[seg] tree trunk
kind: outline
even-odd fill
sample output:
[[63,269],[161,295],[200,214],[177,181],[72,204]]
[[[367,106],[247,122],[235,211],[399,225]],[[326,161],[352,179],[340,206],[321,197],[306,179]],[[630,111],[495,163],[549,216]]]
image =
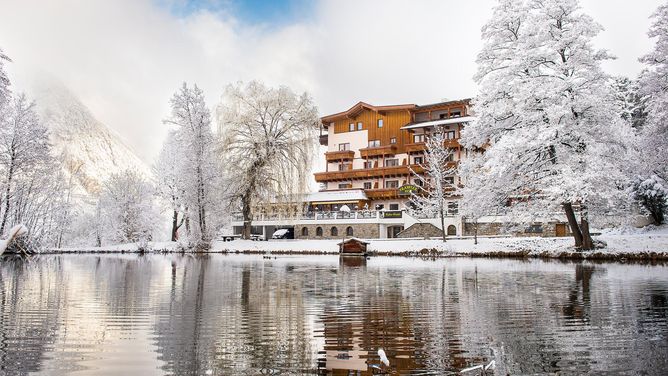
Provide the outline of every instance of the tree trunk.
[[8,173],[7,182],[7,186],[5,194],[5,213],[4,211],[2,222],[0,226],[0,235],[4,233],[5,228],[10,209],[10,201],[11,185],[13,178],[14,164],[14,160],[12,159],[9,169]]
[[172,227],[171,237],[171,241],[177,241],[178,237],[178,213],[175,209],[173,212]]
[[562,204],[564,210],[572,233],[575,241],[575,248],[581,249],[583,245],[583,238],[582,233],[576,219],[572,206],[571,202],[567,202]]
[[593,239],[592,238],[589,230],[588,213],[587,207],[583,205],[581,212],[581,222],[580,227],[582,235],[583,240],[582,241],[582,250],[590,250],[594,249]]
[[478,243],[478,225],[477,218],[474,223],[474,245],[477,245]]
[[243,224],[242,239],[250,239],[251,237],[252,214],[251,209],[251,197],[252,191],[248,188],[242,197],[242,206]]
[[440,217],[442,233],[442,238],[443,242],[446,242],[446,229],[444,223],[444,217],[445,217],[443,208],[441,208],[440,213]]

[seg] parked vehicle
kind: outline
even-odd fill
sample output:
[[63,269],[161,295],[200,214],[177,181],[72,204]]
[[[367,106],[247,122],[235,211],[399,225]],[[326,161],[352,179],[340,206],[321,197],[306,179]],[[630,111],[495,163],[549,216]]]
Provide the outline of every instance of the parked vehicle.
[[294,233],[292,229],[278,229],[274,233],[273,232],[272,239],[294,239]]

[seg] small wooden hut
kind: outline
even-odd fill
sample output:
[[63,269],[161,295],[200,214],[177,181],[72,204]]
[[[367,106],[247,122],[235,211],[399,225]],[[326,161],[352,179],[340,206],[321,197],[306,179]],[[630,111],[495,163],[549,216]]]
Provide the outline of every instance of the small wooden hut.
[[367,246],[369,243],[360,239],[354,238],[350,238],[344,240],[338,244],[339,248],[339,254],[342,256],[367,256]]

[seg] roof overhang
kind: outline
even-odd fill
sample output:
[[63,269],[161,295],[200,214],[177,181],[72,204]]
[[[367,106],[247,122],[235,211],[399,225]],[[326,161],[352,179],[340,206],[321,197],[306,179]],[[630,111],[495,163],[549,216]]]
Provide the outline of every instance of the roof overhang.
[[423,128],[429,128],[437,126],[454,124],[467,123],[471,122],[476,120],[476,118],[471,116],[462,117],[443,119],[414,123],[409,124],[401,128],[407,130]]
[[354,118],[365,110],[376,112],[383,114],[390,111],[394,111],[411,110],[417,107],[415,104],[402,104],[398,105],[376,106],[363,102],[359,102],[346,111],[322,117],[321,121],[326,128],[329,124],[328,123],[345,118]]
[[350,190],[339,190],[315,192],[308,195],[306,201],[312,204],[333,204],[356,203],[360,201],[368,200],[368,198],[362,189],[354,189]]

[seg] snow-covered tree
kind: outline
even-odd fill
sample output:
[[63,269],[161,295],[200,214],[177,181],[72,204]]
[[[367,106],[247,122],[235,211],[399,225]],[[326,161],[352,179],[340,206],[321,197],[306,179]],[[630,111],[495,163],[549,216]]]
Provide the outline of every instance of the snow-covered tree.
[[656,175],[653,175],[646,179],[639,177],[634,178],[631,182],[629,189],[632,198],[639,203],[643,211],[650,214],[656,225],[664,224],[665,216],[668,209],[668,185],[666,181]]
[[137,242],[151,240],[157,216],[154,207],[153,187],[140,175],[136,171],[127,170],[118,174],[114,174],[104,183],[99,201],[99,213],[103,221],[103,238],[112,242]]
[[453,160],[453,150],[446,145],[447,139],[446,134],[442,128],[436,128],[427,138],[425,144],[424,162],[418,165],[425,171],[422,175],[410,168],[416,180],[420,182],[417,192],[411,192],[410,202],[415,214],[431,217],[436,216],[440,219],[441,225],[442,241],[446,241],[447,232],[445,226],[445,218],[448,214],[448,201],[452,200],[457,190],[455,179],[457,168]]
[[668,148],[668,3],[659,7],[653,15],[654,22],[651,27],[648,34],[650,38],[656,38],[655,49],[640,59],[647,66],[640,74],[638,82],[638,90],[647,116],[644,120],[643,127],[639,129],[635,161],[631,183],[628,189],[632,197],[639,205],[642,211],[650,214],[657,225],[664,222],[666,205],[665,194],[668,190],[668,165],[665,152]]
[[244,222],[243,238],[250,238],[253,206],[259,200],[292,200],[297,195],[305,192],[310,176],[311,167],[316,148],[316,133],[319,122],[317,109],[308,93],[297,95],[287,87],[269,88],[258,82],[253,81],[246,85],[240,84],[228,86],[218,112],[222,159],[229,179],[229,189],[228,193],[233,200],[240,203]]
[[[506,213],[513,215],[514,220],[524,223],[553,216],[561,210],[565,213],[578,248],[591,250],[594,246],[589,230],[590,214],[609,213],[624,196],[622,188],[626,178],[620,169],[625,161],[626,141],[631,138],[630,126],[618,116],[608,84],[610,78],[601,70],[601,61],[610,58],[606,51],[594,51],[591,41],[602,28],[589,17],[582,13],[576,0],[501,0],[482,33],[484,45],[477,60],[479,66],[475,79],[480,85],[480,93],[472,106],[478,120],[464,129],[462,141],[467,148],[484,147],[483,160],[477,171],[495,187],[498,204],[507,204]],[[579,209],[581,223],[577,222],[575,210]]]
[[68,203],[64,200],[63,189],[64,177],[56,159],[52,157],[47,129],[40,123],[35,111],[34,103],[28,101],[25,95],[17,95],[0,107],[0,234],[4,234],[12,225],[23,224],[29,229],[29,239],[33,246],[52,245],[55,241],[58,228],[65,222],[62,213],[67,211]]
[[12,100],[5,108],[1,118],[2,124],[0,128],[0,168],[3,173],[2,187],[3,189],[0,210],[0,233],[4,233],[8,225],[8,220],[14,208],[16,192],[22,190],[22,185],[17,180],[26,178],[34,173],[42,163],[50,159],[47,129],[39,123],[34,108],[34,103],[30,103],[24,95],[20,95]]
[[177,178],[183,183],[185,205],[188,209],[188,215],[185,220],[189,222],[191,240],[199,247],[207,247],[215,229],[210,225],[215,213],[211,212],[212,206],[216,205],[214,192],[220,176],[214,153],[214,141],[209,110],[206,106],[203,93],[195,84],[191,89],[185,84],[175,93],[171,101],[172,109],[171,117],[164,122],[175,126],[172,142],[178,145],[178,150],[172,151],[178,154],[178,163],[174,166]]
[[615,98],[616,105],[621,117],[626,121],[631,123],[632,127],[637,130],[641,129],[645,121],[647,115],[645,106],[646,98],[640,94],[639,84],[637,80],[632,80],[626,77],[614,77],[611,83],[612,88]]
[[11,61],[8,56],[4,54],[2,49],[0,47],[0,107],[9,100],[10,96],[10,92],[9,88],[10,84],[10,81],[4,69],[4,61]]
[[668,167],[665,152],[668,148],[668,4],[661,5],[653,16],[654,22],[649,31],[648,36],[656,39],[654,50],[640,59],[647,66],[640,76],[640,93],[646,96],[647,110],[648,114],[646,123],[640,135],[640,147],[643,159],[646,163],[647,176],[652,175],[657,175],[664,181],[668,180]]
[[188,215],[187,208],[186,194],[188,185],[184,180],[182,175],[183,167],[182,163],[184,160],[181,148],[175,133],[171,132],[163,145],[158,158],[154,166],[154,170],[157,181],[156,188],[158,196],[162,198],[167,202],[172,214],[171,240],[176,241],[179,237],[179,230],[185,223]]
[[466,177],[462,187],[459,188],[458,193],[461,197],[459,204],[459,212],[462,216],[465,222],[469,223],[473,226],[474,244],[478,244],[478,230],[480,219],[489,216],[495,216],[504,212],[503,208],[505,204],[501,187],[496,187],[496,181],[490,179],[485,173],[484,166],[485,160],[481,150],[469,150],[466,162],[461,164],[458,169],[460,176]]

